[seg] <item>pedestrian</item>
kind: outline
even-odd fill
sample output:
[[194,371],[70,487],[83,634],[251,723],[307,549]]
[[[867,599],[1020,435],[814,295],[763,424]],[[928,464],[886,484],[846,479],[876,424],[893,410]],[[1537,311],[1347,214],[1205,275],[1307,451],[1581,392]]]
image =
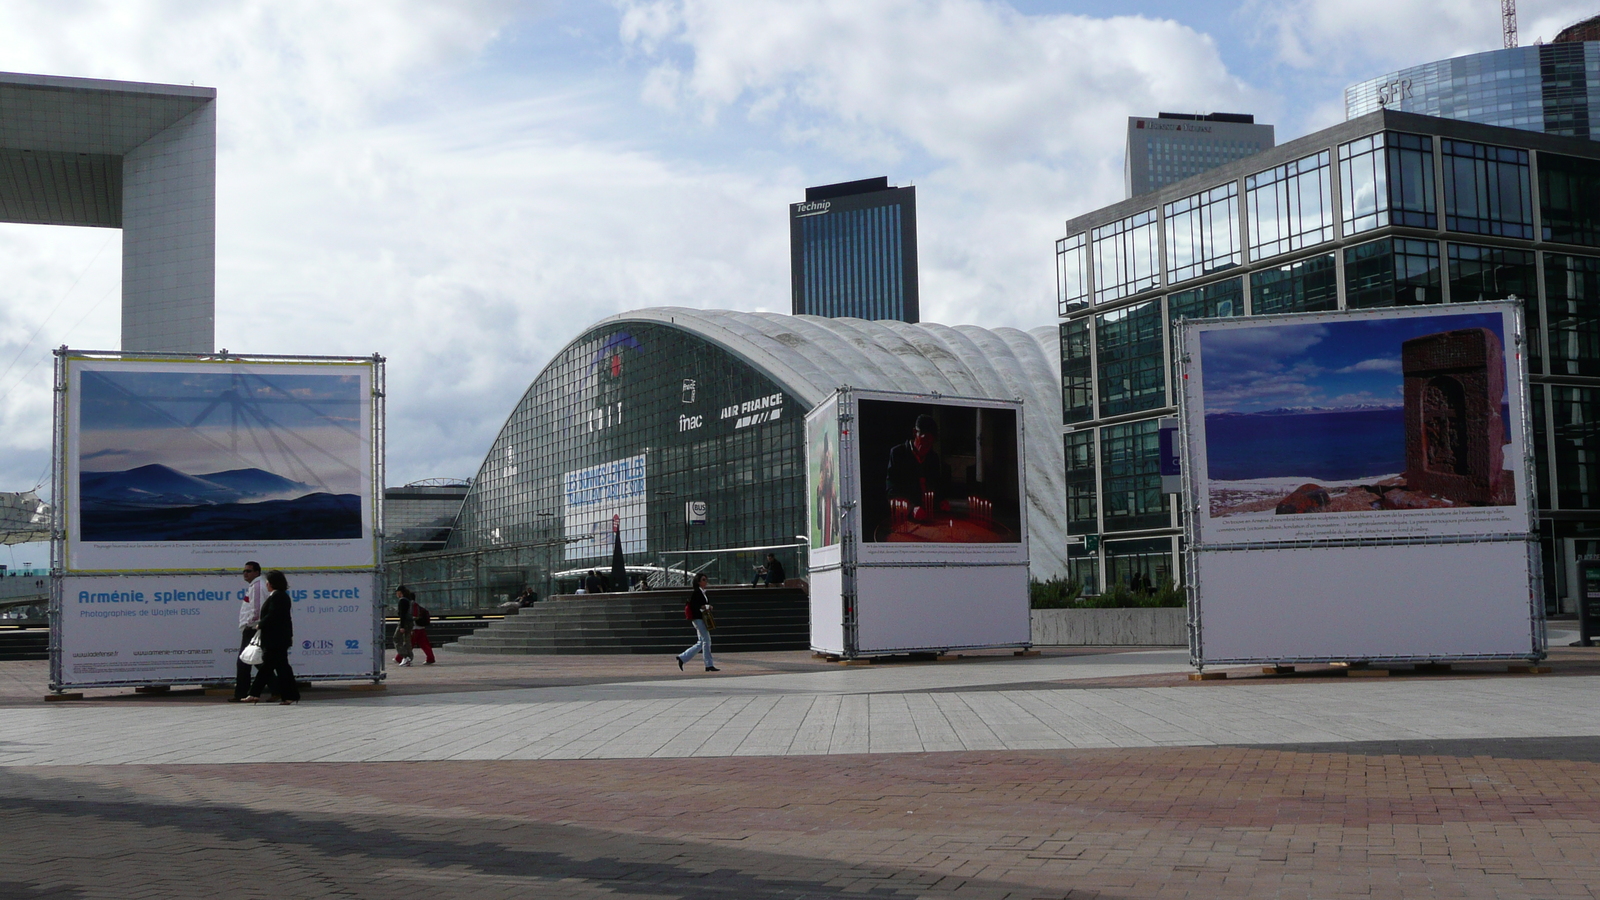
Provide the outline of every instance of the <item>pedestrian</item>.
[[752,587],[764,582],[769,586],[782,586],[786,578],[785,570],[774,554],[768,552],[765,564],[756,568],[756,578],[752,582]]
[[397,594],[409,609],[412,620],[412,627],[410,633],[410,642],[413,648],[422,650],[426,657],[425,665],[433,665],[436,661],[427,630],[431,622],[431,612],[417,601],[415,593],[405,586],[397,588]]
[[411,600],[404,595],[403,590],[397,590],[397,603],[398,623],[394,634],[395,662],[400,666],[408,666],[412,664],[413,656],[412,636],[414,625]]
[[288,659],[289,650],[293,642],[292,613],[292,600],[287,593],[288,581],[280,570],[272,570],[266,573],[265,580],[270,592],[263,603],[259,624],[263,660],[250,691],[244,702],[255,703],[259,701],[269,679],[273,682],[275,693],[282,705],[291,705],[298,702],[300,697],[294,674]]
[[709,602],[705,587],[708,582],[708,575],[702,574],[697,575],[691,595],[684,609],[685,617],[691,621],[698,639],[694,645],[677,655],[676,659],[680,670],[684,669],[684,664],[703,651],[706,672],[720,671],[714,664],[711,651],[712,647],[710,632],[705,616],[712,608]]
[[[242,574],[247,586],[239,612],[238,622],[241,635],[241,654],[257,632],[262,607],[267,595],[267,587],[258,562],[248,560],[244,565]],[[247,697],[254,676],[253,667],[236,659],[236,682],[234,695],[229,702],[242,702]]]

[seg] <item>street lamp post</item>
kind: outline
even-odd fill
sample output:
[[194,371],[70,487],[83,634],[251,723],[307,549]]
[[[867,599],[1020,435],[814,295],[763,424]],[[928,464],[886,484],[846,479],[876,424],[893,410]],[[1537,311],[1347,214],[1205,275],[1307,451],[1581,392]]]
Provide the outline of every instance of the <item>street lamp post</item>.
[[658,558],[661,568],[661,576],[664,584],[668,574],[665,557],[667,538],[670,527],[670,507],[666,505],[666,499],[676,495],[675,491],[662,489],[654,492],[661,506],[663,521],[663,527],[660,534],[660,544],[658,548]]

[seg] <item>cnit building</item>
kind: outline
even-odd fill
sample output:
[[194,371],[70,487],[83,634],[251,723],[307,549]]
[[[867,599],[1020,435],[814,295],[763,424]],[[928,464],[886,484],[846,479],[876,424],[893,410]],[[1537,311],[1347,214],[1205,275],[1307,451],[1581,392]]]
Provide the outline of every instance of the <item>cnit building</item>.
[[1551,612],[1573,609],[1577,560],[1600,553],[1600,196],[1600,143],[1570,137],[1387,110],[1373,112],[1160,189],[1071,219],[1056,247],[1069,535],[1098,536],[1068,546],[1070,576],[1096,590],[1143,575],[1180,577],[1180,510],[1160,488],[1157,419],[1175,414],[1172,348],[1173,327],[1181,318],[1270,314],[1520,298],[1526,310],[1537,493],[1547,607]]

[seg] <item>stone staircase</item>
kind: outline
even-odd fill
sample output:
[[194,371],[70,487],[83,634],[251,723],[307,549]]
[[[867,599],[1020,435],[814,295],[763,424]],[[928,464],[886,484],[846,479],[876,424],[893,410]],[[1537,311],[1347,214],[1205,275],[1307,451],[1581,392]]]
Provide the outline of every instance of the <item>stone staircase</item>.
[[[677,653],[694,642],[694,632],[682,614],[688,590],[555,596],[459,639],[452,648],[461,652],[516,655]],[[807,649],[809,645],[809,610],[806,592],[802,588],[733,587],[707,589],[718,627],[713,631],[714,652],[735,652]]]

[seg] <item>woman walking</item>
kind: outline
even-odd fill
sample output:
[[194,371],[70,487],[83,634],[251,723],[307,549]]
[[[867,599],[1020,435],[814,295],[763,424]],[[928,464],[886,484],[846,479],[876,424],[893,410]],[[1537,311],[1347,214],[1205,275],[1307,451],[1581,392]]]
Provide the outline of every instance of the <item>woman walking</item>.
[[707,575],[699,574],[696,578],[693,590],[689,600],[685,606],[685,615],[691,622],[697,634],[697,643],[676,656],[679,669],[683,669],[686,662],[694,658],[696,654],[703,652],[706,672],[720,671],[713,663],[711,648],[712,644],[708,626],[705,619],[705,614],[711,607],[705,589],[708,579]]
[[281,705],[290,705],[298,702],[300,698],[294,674],[288,659],[288,653],[293,642],[292,619],[292,601],[287,592],[288,583],[284,573],[278,570],[271,570],[264,576],[270,592],[262,606],[258,632],[260,636],[263,658],[249,695],[243,702],[258,703],[270,677]]

